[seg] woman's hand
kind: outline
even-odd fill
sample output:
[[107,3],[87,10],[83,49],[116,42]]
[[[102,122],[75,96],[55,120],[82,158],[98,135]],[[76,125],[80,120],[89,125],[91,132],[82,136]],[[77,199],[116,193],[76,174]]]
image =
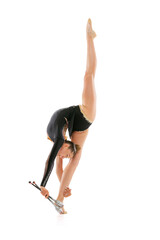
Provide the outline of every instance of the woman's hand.
[[63,195],[65,197],[67,197],[71,196],[71,189],[69,187],[65,187],[65,189]]
[[44,198],[48,198],[49,197],[49,193],[47,189],[45,187],[41,186],[40,185],[41,190],[41,194],[44,196],[46,197]]

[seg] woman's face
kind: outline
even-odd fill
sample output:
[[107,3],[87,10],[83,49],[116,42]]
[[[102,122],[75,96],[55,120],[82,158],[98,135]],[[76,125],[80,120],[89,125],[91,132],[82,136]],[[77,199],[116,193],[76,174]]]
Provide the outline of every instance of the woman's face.
[[65,143],[64,143],[60,149],[58,153],[58,157],[59,156],[62,158],[72,158],[73,157],[73,153],[71,151],[68,147],[69,147],[69,144]]

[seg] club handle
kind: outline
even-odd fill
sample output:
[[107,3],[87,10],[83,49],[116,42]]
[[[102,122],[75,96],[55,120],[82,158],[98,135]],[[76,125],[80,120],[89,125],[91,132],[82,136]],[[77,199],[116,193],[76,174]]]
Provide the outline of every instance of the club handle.
[[[28,182],[31,184],[36,188],[41,191],[41,189],[35,182],[34,180],[33,183],[30,181]],[[57,201],[54,199],[50,196],[49,195],[48,200],[52,200],[51,199],[55,202]]]

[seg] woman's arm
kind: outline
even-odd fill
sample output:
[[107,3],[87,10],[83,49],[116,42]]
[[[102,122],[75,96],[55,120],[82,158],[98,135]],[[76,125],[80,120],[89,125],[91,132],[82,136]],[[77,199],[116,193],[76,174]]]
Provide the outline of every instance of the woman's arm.
[[50,153],[50,154],[47,160],[45,165],[45,169],[44,173],[43,178],[40,185],[41,186],[45,187],[47,183],[48,180],[53,168],[55,159],[57,154],[59,150],[62,146],[64,142],[64,140],[59,138],[58,137],[55,141]]
[[60,183],[61,179],[63,172],[63,159],[58,156],[56,158],[56,173]]

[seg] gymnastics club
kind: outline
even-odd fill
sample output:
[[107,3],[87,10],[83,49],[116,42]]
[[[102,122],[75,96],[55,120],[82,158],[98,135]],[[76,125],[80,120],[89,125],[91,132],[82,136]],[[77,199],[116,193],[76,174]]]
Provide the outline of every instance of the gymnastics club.
[[[39,189],[41,191],[40,187],[34,182],[36,181],[33,181],[33,183],[37,189]],[[53,200],[55,202],[56,202],[55,198],[54,200],[50,195],[49,198]]]
[[[50,195],[47,199],[55,206],[55,204],[58,205],[60,208],[63,207],[64,205],[63,205],[64,204],[59,201],[59,200],[55,200],[55,199],[53,199]],[[33,183],[30,180],[29,183],[33,185],[35,187],[39,190],[41,191],[40,187],[35,183],[35,181],[33,181]],[[56,203],[54,204],[52,201],[53,200]],[[52,199],[52,200],[51,200]]]
[[[64,206],[63,203],[58,200],[53,199],[50,195],[49,198],[48,198],[55,207],[57,206],[61,208],[62,207]],[[41,190],[37,184],[36,184],[34,180],[33,183],[35,186],[36,187],[41,191]],[[54,203],[50,200],[52,200],[56,203]],[[62,212],[62,210],[60,210],[61,214]],[[60,211],[58,211],[58,212],[59,212]]]

